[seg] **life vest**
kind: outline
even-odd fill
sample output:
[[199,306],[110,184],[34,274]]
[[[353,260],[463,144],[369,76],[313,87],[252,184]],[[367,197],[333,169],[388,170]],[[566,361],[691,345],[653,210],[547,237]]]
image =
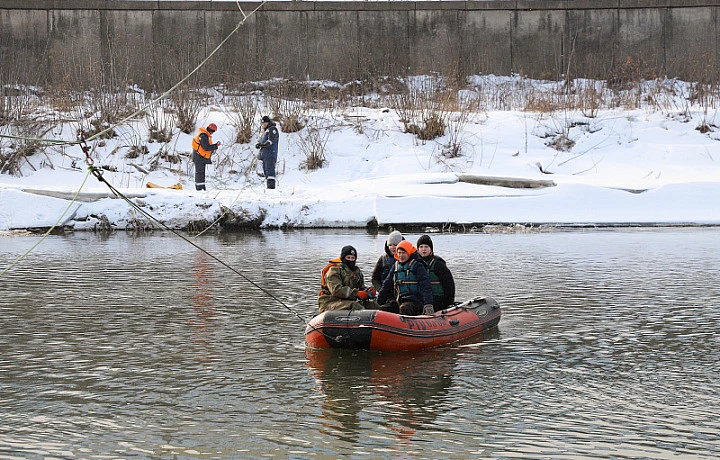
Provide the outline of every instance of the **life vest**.
[[208,137],[208,144],[213,145],[211,132],[210,134],[205,127],[200,127],[199,131],[196,135],[192,140],[192,147],[198,154],[204,158],[208,159],[212,156],[212,151],[208,151],[203,148],[200,143],[200,137],[204,132]]
[[416,259],[412,259],[408,262],[401,265],[399,261],[395,261],[394,285],[396,293],[398,297],[407,297],[414,294],[419,294],[418,281],[412,268],[416,262]]
[[[329,261],[328,265],[322,270],[321,275],[321,288],[320,295],[325,294],[330,295],[330,292],[326,284],[326,274],[331,267],[339,266],[341,271],[341,275],[342,277],[343,269],[342,261],[340,258],[336,258]],[[353,278],[357,277],[356,273],[351,270],[350,272]]]
[[434,271],[434,267],[437,261],[437,259],[433,256],[430,260],[425,262],[427,267],[432,289],[433,296],[438,297],[444,296],[444,290],[441,283],[439,278]]

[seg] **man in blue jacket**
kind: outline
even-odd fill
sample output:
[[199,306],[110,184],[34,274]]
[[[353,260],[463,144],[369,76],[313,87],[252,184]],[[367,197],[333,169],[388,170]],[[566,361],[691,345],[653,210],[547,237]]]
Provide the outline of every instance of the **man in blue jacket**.
[[278,152],[279,133],[276,124],[267,116],[263,116],[261,120],[262,125],[261,140],[254,146],[260,150],[259,158],[263,163],[263,171],[266,178],[267,189],[274,189],[276,180],[276,164]]

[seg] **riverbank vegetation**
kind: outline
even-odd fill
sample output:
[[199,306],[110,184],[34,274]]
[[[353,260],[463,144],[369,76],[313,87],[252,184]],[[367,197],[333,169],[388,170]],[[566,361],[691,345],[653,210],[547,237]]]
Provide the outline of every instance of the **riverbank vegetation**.
[[[43,88],[24,84],[6,74],[1,82],[0,120],[0,173],[18,176],[46,167],[53,168],[53,153],[63,155],[69,142],[83,138],[92,140],[94,149],[110,148],[108,153],[144,170],[159,168],[180,169],[190,153],[188,145],[178,143],[180,133],[191,134],[204,121],[198,118],[204,110],[223,112],[234,131],[233,141],[239,145],[251,143],[261,115],[270,114],[278,123],[284,133],[297,133],[297,148],[307,157],[300,167],[309,170],[321,168],[329,162],[325,146],[338,124],[351,125],[358,134],[364,132],[363,117],[353,115],[350,109],[361,107],[396,111],[404,132],[420,143],[440,139],[443,145],[436,158],[439,162],[462,157],[465,146],[464,131],[468,123],[481,121],[490,111],[518,111],[546,121],[547,131],[539,134],[550,148],[570,152],[576,143],[569,134],[571,129],[585,125],[601,111],[643,110],[692,123],[700,134],[718,137],[719,127],[720,83],[708,77],[691,82],[668,78],[648,78],[638,61],[629,60],[608,80],[575,79],[554,81],[487,75],[457,78],[434,75],[398,77],[370,77],[345,83],[278,79],[256,82],[240,82],[209,88],[200,87],[190,81],[159,100],[156,94],[117,79],[96,88],[79,91],[66,86]],[[228,157],[216,165],[220,173],[238,173],[249,164],[238,164]],[[142,157],[143,166],[133,160]],[[153,142],[162,147],[149,149]],[[99,165],[110,169],[118,166]]]

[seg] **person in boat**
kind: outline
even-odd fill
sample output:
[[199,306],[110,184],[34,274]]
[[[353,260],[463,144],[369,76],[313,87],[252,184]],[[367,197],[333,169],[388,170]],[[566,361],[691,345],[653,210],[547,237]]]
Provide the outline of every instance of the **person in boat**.
[[318,307],[320,312],[331,310],[340,310],[377,309],[377,305],[373,299],[377,292],[373,287],[366,288],[363,275],[361,269],[356,265],[357,253],[353,246],[348,245],[342,248],[340,257],[329,261],[328,265],[323,269],[321,280],[321,290],[318,299]]
[[408,240],[403,240],[398,245],[396,251],[396,261],[378,293],[377,302],[382,310],[409,316],[434,313],[432,290],[428,273],[414,246]]
[[386,278],[395,262],[395,255],[397,246],[404,238],[401,232],[397,231],[393,231],[388,236],[384,246],[384,254],[379,258],[371,275],[371,282],[373,287],[377,290],[381,289],[383,282]]
[[422,235],[417,241],[417,247],[420,258],[424,262],[429,275],[432,290],[434,311],[439,311],[444,309],[455,302],[455,284],[454,279],[444,259],[434,254],[433,243],[429,235]]

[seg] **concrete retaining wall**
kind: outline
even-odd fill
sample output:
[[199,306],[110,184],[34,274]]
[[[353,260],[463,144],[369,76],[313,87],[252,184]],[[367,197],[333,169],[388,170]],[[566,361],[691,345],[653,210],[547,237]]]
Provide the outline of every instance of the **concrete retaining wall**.
[[[399,75],[435,72],[452,75],[520,73],[531,77],[558,78],[563,75],[606,78],[663,75],[694,79],[710,74],[717,76],[720,1],[700,0],[535,0],[475,1],[429,2],[268,2],[246,20],[203,70],[200,79],[203,84],[285,77],[346,81],[372,75]],[[64,0],[0,0],[0,79],[43,84],[93,85],[130,80],[144,87],[166,87],[193,68],[245,18],[235,2]],[[241,1],[240,7],[248,14],[261,4]]]

